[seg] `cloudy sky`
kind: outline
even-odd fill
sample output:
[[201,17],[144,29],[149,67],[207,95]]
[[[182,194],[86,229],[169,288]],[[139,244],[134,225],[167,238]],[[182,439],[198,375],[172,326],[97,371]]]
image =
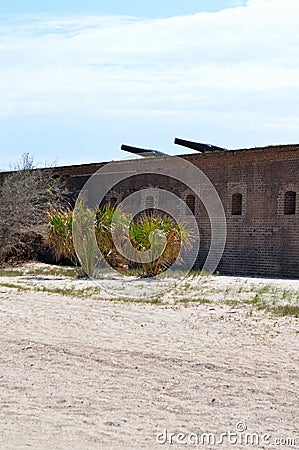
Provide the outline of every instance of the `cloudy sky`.
[[174,155],[183,151],[172,144],[175,136],[230,148],[238,148],[281,143],[299,143],[299,0],[154,0],[150,2],[129,0],[92,1],[54,0],[41,2],[37,0],[15,1],[0,4],[0,169],[8,167],[9,162],[17,160],[23,152],[29,152],[37,161],[61,164],[82,163],[122,158],[123,154],[119,148],[122,143],[161,150]]

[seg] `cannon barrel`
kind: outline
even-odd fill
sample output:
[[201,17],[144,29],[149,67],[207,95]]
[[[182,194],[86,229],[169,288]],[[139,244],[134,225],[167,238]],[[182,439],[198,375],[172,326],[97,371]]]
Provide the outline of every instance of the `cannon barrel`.
[[133,154],[139,155],[144,157],[157,156],[167,156],[166,154],[156,150],[148,149],[141,148],[127,145],[126,144],[122,144],[121,146],[121,150],[126,151]]
[[226,150],[226,149],[216,146],[209,144],[199,143],[181,139],[179,138],[175,138],[174,140],[174,144],[175,144],[189,148],[200,152],[203,153],[207,151],[211,151],[222,150],[220,151]]

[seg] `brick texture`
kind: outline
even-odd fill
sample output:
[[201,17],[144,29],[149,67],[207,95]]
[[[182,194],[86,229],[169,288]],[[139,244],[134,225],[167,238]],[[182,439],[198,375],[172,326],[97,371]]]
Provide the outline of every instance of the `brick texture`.
[[[184,155],[183,158],[193,163],[206,174],[215,187],[223,203],[227,222],[227,238],[224,253],[217,269],[223,274],[258,275],[276,277],[299,277],[299,145],[279,145],[257,148],[211,152],[200,154]],[[129,194],[150,186],[166,189],[178,195],[185,201],[188,195],[192,194],[187,187],[172,178],[160,176],[139,176],[128,178],[107,195],[107,199],[113,197],[120,201]],[[64,176],[74,191],[74,199],[88,178],[106,163],[59,167],[45,170],[53,170],[56,175]],[[200,249],[196,265],[201,268],[208,253],[211,235],[209,219],[201,201],[196,197],[195,206],[195,215],[200,229]],[[295,214],[288,215],[284,213],[284,198],[287,191],[296,192]],[[242,215],[232,215],[232,196],[237,193],[242,194]],[[146,205],[146,199],[140,198],[141,205]],[[159,199],[155,198],[153,206],[157,207]],[[132,159],[132,169],[135,163]]]

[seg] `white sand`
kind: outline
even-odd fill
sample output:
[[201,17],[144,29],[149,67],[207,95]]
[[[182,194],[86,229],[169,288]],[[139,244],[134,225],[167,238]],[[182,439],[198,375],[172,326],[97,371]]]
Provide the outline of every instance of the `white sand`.
[[[298,356],[299,320],[292,317],[273,317],[250,306],[232,306],[220,302],[224,299],[242,297],[251,299],[255,288],[270,284],[283,292],[290,291],[287,298],[298,302],[299,281],[250,279],[227,277],[213,277],[206,281],[205,296],[215,297],[215,302],[207,304],[171,304],[160,306],[138,303],[121,303],[95,299],[68,298],[60,295],[39,292],[21,291],[0,286],[1,345],[0,368],[0,448],[5,450],[28,449],[108,449],[209,448],[225,449],[244,448],[299,448],[298,420],[299,412],[299,371]],[[155,437],[166,428],[170,432],[179,433],[234,432],[239,421],[246,424],[248,433],[270,433],[272,442],[275,437],[297,439],[297,446],[233,445],[204,446],[159,444]],[[39,285],[49,282],[52,287],[62,282],[77,286],[85,281],[57,280],[34,280]],[[197,286],[187,286],[181,295],[190,297],[199,296]],[[0,281],[32,286],[23,278],[1,278]],[[178,293],[168,293],[168,300],[180,298]]]

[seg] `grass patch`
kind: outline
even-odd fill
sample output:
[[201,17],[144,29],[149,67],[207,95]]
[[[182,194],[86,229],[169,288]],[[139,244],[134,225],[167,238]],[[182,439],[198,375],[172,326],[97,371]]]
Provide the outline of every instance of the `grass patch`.
[[[291,289],[278,288],[271,286],[263,286],[253,287],[249,286],[249,291],[244,285],[238,286],[236,290],[230,287],[224,287],[222,290],[209,285],[205,286],[194,286],[189,278],[178,288],[172,290],[174,303],[181,306],[208,304],[214,303],[231,307],[247,307],[249,314],[254,314],[254,310],[261,311],[277,317],[290,316],[299,319],[299,292]],[[3,280],[0,284],[3,288],[15,289],[21,291],[55,294],[71,298],[102,300],[117,302],[154,305],[159,306],[165,306],[169,304],[166,300],[163,301],[164,295],[160,295],[142,299],[137,299],[115,295],[109,298],[107,294],[103,295],[103,290],[96,286],[84,287],[79,285],[67,287],[44,286],[37,283],[33,284],[29,283],[18,283],[22,280],[19,278],[15,280]],[[0,268],[0,277],[8,277],[12,278],[26,275],[35,276],[43,276],[64,277],[74,279],[79,277],[80,268],[67,266],[39,265],[32,265],[28,264],[19,268],[7,267]],[[222,294],[218,300],[214,300],[218,293]],[[191,271],[191,277],[198,273]],[[61,286],[65,283],[56,283]],[[284,302],[284,306],[279,304]]]
[[258,294],[263,295],[261,294],[273,293],[274,290],[272,286],[268,286],[266,285],[257,289],[254,290],[257,290]]
[[128,303],[139,304],[146,304],[160,306],[167,306],[167,304],[163,303],[159,297],[156,297],[142,300],[134,298],[126,297],[119,297],[114,299],[111,301],[118,302]]
[[298,318],[299,318],[299,306],[295,305],[281,305],[283,306],[278,306],[272,309],[272,311],[275,315],[282,316],[292,316]]
[[48,266],[50,267],[34,268],[30,268],[26,271],[26,275],[35,276],[45,275],[50,276],[61,276],[66,277],[77,278],[79,274],[78,270],[79,269],[75,267],[57,266]]
[[254,298],[246,301],[244,302],[245,304],[254,306],[257,310],[262,310],[266,312],[270,313],[276,316],[293,316],[291,317],[299,318],[299,306],[297,305],[289,305],[291,304],[284,305],[272,306],[264,300],[260,298],[258,294],[256,294]]
[[9,288],[16,289],[24,291],[30,291],[30,288],[25,287],[17,284],[12,283],[8,283],[2,282],[1,281],[0,286],[3,287]]
[[60,276],[74,278],[82,277],[82,272],[81,268],[77,267],[44,265],[43,267],[30,267],[30,265],[20,270],[16,269],[4,268],[0,269],[0,277],[12,277],[29,276]]
[[36,292],[44,292],[52,294],[62,295],[63,296],[75,298],[75,297],[80,298],[86,298],[98,293],[98,289],[93,287],[90,287],[82,289],[75,289],[74,287],[68,288],[49,288],[43,287],[41,288],[34,288],[32,289]]
[[25,274],[21,271],[9,269],[0,269],[0,277],[15,277],[22,276]]
[[245,304],[254,306],[256,309],[261,310],[269,310],[270,307],[268,303],[257,294],[252,298],[244,301]]
[[68,297],[86,298],[98,293],[97,288],[89,287],[84,289],[66,288],[51,288],[31,286],[31,287],[24,286],[12,283],[0,282],[0,286],[13,289],[17,289],[21,291],[41,292],[45,293],[56,294]]
[[176,304],[186,304],[190,303],[197,304],[211,304],[212,302],[211,300],[204,298],[191,298],[187,297],[187,298],[178,299],[176,300]]
[[224,303],[224,304],[229,306],[232,307],[236,307],[242,305],[242,302],[238,300],[227,299],[220,303]]

